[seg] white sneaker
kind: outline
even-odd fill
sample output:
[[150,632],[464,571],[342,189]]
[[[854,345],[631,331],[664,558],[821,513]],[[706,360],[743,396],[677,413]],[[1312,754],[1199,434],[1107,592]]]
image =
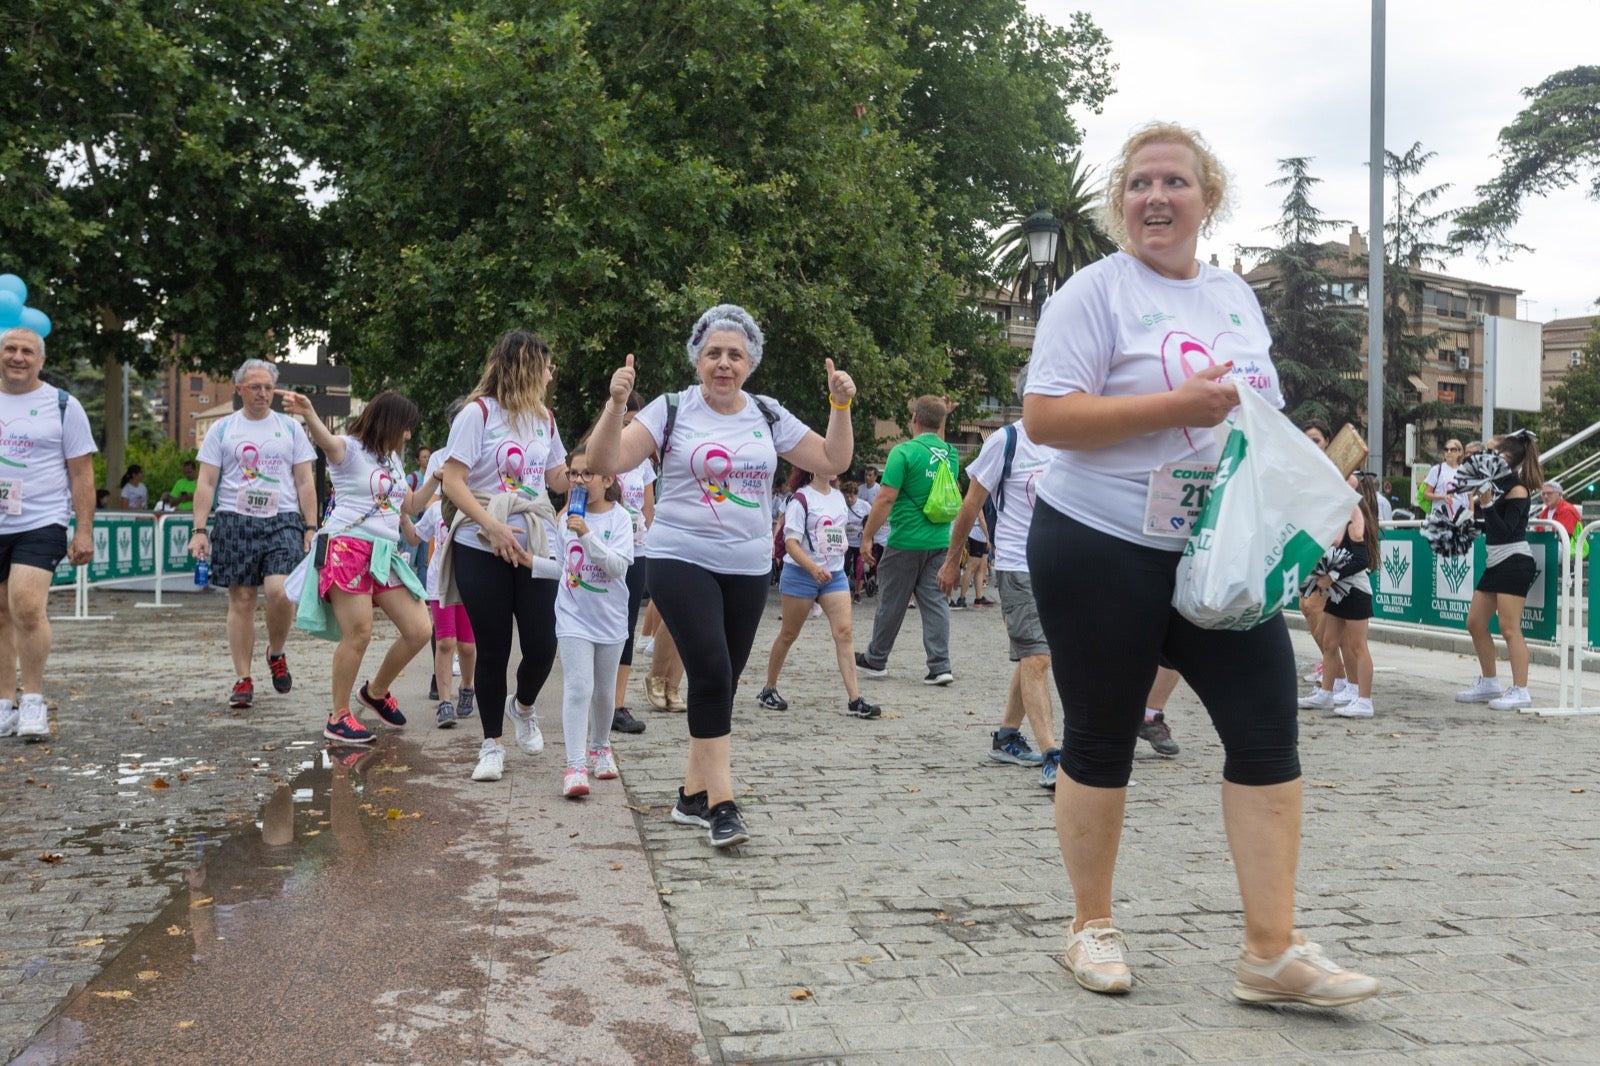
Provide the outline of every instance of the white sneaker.
[[562,795],[567,798],[580,798],[589,794],[590,788],[586,771],[582,769],[568,767],[564,773]]
[[1329,709],[1337,706],[1337,701],[1332,691],[1318,687],[1306,696],[1302,697],[1298,701],[1298,706],[1303,709]]
[[1503,695],[1489,701],[1488,706],[1495,710],[1509,710],[1532,707],[1531,695],[1526,687],[1509,686],[1505,691]]
[[1457,693],[1455,698],[1457,702],[1466,703],[1487,703],[1499,698],[1504,694],[1501,689],[1496,679],[1480,676],[1471,688]]
[[1359,689],[1356,685],[1349,683],[1347,679],[1336,679],[1332,695],[1333,701],[1336,706],[1343,706],[1357,699],[1359,695]]
[[641,654],[647,656],[653,656],[654,646],[655,641],[653,637],[642,637],[636,643],[636,650]]
[[1088,921],[1083,929],[1069,937],[1065,954],[1066,961],[1078,983],[1083,987],[1096,992],[1114,994],[1126,993],[1131,987],[1131,973],[1126,963],[1122,935],[1114,926],[1111,918]]
[[0,700],[0,737],[16,735],[19,718],[19,713],[10,699]]
[[590,768],[596,779],[603,780],[609,780],[618,778],[619,774],[612,750],[609,746],[602,749],[591,749],[588,753]]
[[1374,708],[1371,698],[1362,698],[1358,696],[1347,704],[1335,708],[1335,714],[1350,718],[1370,718],[1374,716]]
[[531,710],[524,715],[517,708],[514,692],[507,696],[506,715],[513,723],[517,746],[524,752],[531,755],[540,753],[544,748],[544,740],[538,724],[536,711]]
[[480,758],[472,774],[472,781],[499,781],[503,774],[505,749],[497,740],[485,739],[480,748]]
[[19,736],[43,737],[49,735],[48,711],[40,694],[24,694],[18,710],[18,723],[16,731]]
[[1307,682],[1316,683],[1320,683],[1323,670],[1323,665],[1319,662],[1312,670],[1304,675],[1303,680]]

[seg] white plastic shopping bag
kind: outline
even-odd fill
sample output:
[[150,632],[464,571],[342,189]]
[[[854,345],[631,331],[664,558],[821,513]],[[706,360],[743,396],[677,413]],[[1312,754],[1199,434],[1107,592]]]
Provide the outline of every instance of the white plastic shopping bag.
[[1324,453],[1285,417],[1244,383],[1239,383],[1240,404],[1222,452],[1211,491],[1186,545],[1177,573],[1173,604],[1186,619],[1207,629],[1247,630],[1271,618],[1296,597],[1326,548],[1339,537],[1359,499]]
[[309,575],[314,587],[315,583],[315,572],[311,565],[312,555],[308,553],[285,579],[284,590],[286,596],[290,602],[298,604],[300,600]]

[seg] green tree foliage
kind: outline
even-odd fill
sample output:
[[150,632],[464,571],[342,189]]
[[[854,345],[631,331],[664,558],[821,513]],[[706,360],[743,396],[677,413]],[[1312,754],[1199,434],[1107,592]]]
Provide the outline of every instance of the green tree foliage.
[[[316,107],[334,199],[330,214],[347,247],[335,289],[333,349],[356,369],[358,393],[390,382],[417,395],[431,413],[471,385],[493,336],[512,325],[536,328],[556,343],[558,401],[569,424],[590,418],[612,368],[632,350],[647,394],[688,381],[684,336],[701,309],[722,299],[747,305],[768,332],[767,357],[751,387],[780,396],[817,425],[825,415],[821,360],[834,356],[863,386],[856,426],[868,430],[871,415],[902,418],[909,393],[945,390],[990,339],[991,325],[962,303],[982,271],[953,249],[996,215],[978,215],[1050,159],[1049,140],[1074,134],[1058,96],[1089,76],[1065,67],[1066,43],[1013,2],[982,5],[1000,21],[977,36],[1029,61],[1004,79],[985,51],[982,72],[945,58],[937,37],[967,49],[959,5],[923,5],[910,12],[883,4],[739,0],[534,2],[412,0],[361,10],[347,71],[320,87]],[[985,124],[967,111],[1002,81],[1027,100],[1032,120],[984,153],[948,126],[975,132]],[[945,191],[976,186],[992,191],[955,203]],[[1057,65],[1053,87],[1034,84],[1046,61]],[[1035,35],[1018,43],[1003,37],[1007,28]]]
[[355,368],[358,393],[392,382],[435,411],[473,384],[493,337],[514,325],[541,331],[558,352],[557,401],[570,428],[593,417],[611,370],[633,351],[646,394],[686,384],[691,374],[682,343],[702,309],[721,300],[747,305],[769,334],[766,359],[750,387],[781,396],[816,425],[824,419],[823,358],[832,355],[859,379],[869,410],[882,412],[907,381],[942,381],[947,357],[931,335],[929,310],[956,303],[955,286],[931,258],[931,217],[904,176],[918,167],[915,151],[891,130],[862,132],[853,104],[895,88],[905,75],[856,7],[791,3],[723,2],[528,4],[489,0],[452,7],[423,1],[366,9],[357,28],[347,75],[323,87],[324,162],[337,195],[330,212],[347,245],[335,293],[333,348]]
[[[896,109],[906,137],[923,147],[921,173],[929,191],[940,266],[968,293],[1010,283],[1010,270],[997,271],[990,253],[994,228],[1006,226],[1027,204],[1068,205],[1079,164],[1074,150],[1082,139],[1071,113],[1078,107],[1097,113],[1110,92],[1114,73],[1110,42],[1086,14],[1075,13],[1064,27],[1028,13],[1021,0],[924,0],[911,6],[876,1],[888,17],[902,18],[903,62],[913,73]],[[992,336],[994,324],[966,306],[942,314],[934,333],[950,351],[959,353],[948,391],[965,404],[987,395],[1008,395],[1017,352]]]
[[[1588,334],[1579,365],[1572,367],[1551,393],[1549,404],[1545,413],[1556,439],[1566,439],[1600,420],[1600,327]],[[1597,446],[1592,439],[1575,447],[1572,459],[1592,453]]]
[[1503,165],[1500,174],[1475,190],[1480,201],[1457,216],[1451,241],[1480,247],[1497,246],[1508,252],[1526,247],[1511,241],[1509,235],[1520,218],[1522,203],[1529,197],[1544,196],[1587,179],[1589,198],[1600,199],[1600,66],[1581,66],[1557,73],[1521,93],[1530,103],[1499,135],[1499,155]]
[[[1075,153],[1067,159],[1060,171],[1059,195],[1049,202],[1048,209],[1062,227],[1055,258],[1049,273],[1058,286],[1079,269],[1117,250],[1115,242],[1100,229],[1095,216],[1100,193],[1093,183],[1093,168],[1083,167],[1081,154]],[[1017,210],[1009,218],[986,252],[996,275],[1007,284],[1014,297],[1028,297],[1033,290],[1036,270],[1032,262],[1024,221],[1033,212]]]
[[1271,228],[1279,243],[1270,247],[1240,248],[1240,254],[1254,256],[1277,273],[1260,300],[1273,339],[1274,361],[1279,370],[1289,416],[1298,424],[1317,417],[1336,427],[1348,422],[1360,425],[1365,423],[1365,384],[1360,375],[1364,316],[1352,312],[1348,298],[1336,294],[1333,285],[1350,272],[1333,272],[1334,257],[1347,255],[1343,248],[1320,240],[1324,233],[1347,222],[1328,218],[1312,203],[1312,191],[1321,180],[1309,174],[1309,157],[1291,157],[1277,161],[1283,176],[1269,184],[1285,190],[1280,220]]
[[1439,209],[1439,201],[1451,186],[1445,184],[1421,190],[1415,187],[1428,162],[1436,155],[1416,142],[1403,154],[1385,151],[1385,170],[1394,193],[1389,217],[1385,224],[1384,305],[1383,452],[1392,470],[1399,470],[1395,457],[1403,457],[1404,434],[1407,423],[1443,425],[1472,411],[1427,397],[1420,398],[1409,380],[1418,374],[1422,361],[1436,350],[1443,336],[1441,332],[1416,333],[1423,305],[1423,281],[1412,272],[1427,264],[1442,266],[1444,257],[1454,251],[1453,246],[1435,240],[1432,233],[1455,216],[1455,211]]
[[336,8],[274,0],[200,0],[176,5],[134,0],[10,0],[0,11],[0,246],[6,269],[23,276],[33,289],[30,301],[53,318],[49,357],[56,362],[82,357],[101,368],[111,425],[112,474],[120,473],[120,365],[126,361],[147,372],[156,366],[141,337],[184,338],[184,357],[207,370],[223,370],[245,356],[284,352],[293,333],[314,324],[323,253],[317,226],[300,184],[307,75],[330,60]]

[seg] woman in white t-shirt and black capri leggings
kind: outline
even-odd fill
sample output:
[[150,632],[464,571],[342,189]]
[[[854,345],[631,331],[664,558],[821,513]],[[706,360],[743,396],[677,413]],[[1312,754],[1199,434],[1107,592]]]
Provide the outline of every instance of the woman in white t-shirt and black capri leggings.
[[706,827],[711,845],[724,848],[749,839],[734,799],[729,738],[735,685],[748,657],[768,594],[773,480],[780,457],[825,477],[847,470],[854,450],[849,408],[857,389],[849,376],[825,361],[830,410],[826,439],[808,428],[773,399],[744,392],[744,384],[763,358],[762,330],[742,307],[724,304],[709,309],[696,323],[685,346],[699,385],[652,401],[625,430],[622,425],[625,402],[635,383],[633,356],[612,377],[609,399],[587,444],[590,469],[604,473],[631,470],[654,452],[662,456],[654,522],[646,535],[649,592],[677,645],[688,675],[687,719],[691,738],[685,777],[672,818],[680,823]]
[[[564,494],[568,489],[565,449],[545,400],[554,369],[551,352],[540,335],[518,330],[503,335],[492,348],[480,381],[451,425],[442,472],[443,493],[460,511],[449,548],[453,582],[470,620],[478,651],[474,685],[484,737],[472,780],[493,781],[503,776],[504,748],[500,742],[506,716],[512,717],[518,748],[531,756],[544,748],[533,705],[552,669],[557,652],[554,608],[560,567],[552,556],[557,537],[546,489]],[[538,558],[530,552],[526,527],[519,519],[501,520],[490,513],[495,498],[515,493],[527,499],[496,504],[523,502],[551,516],[544,524],[546,552]],[[516,670],[516,691],[507,697],[505,679],[511,653],[514,622],[522,658]]]
[[1198,235],[1223,205],[1226,175],[1198,135],[1175,125],[1152,125],[1133,134],[1108,179],[1104,225],[1125,249],[1076,272],[1048,302],[1041,317],[1026,388],[1024,422],[1030,438],[1059,450],[1040,486],[1028,547],[1029,568],[1065,716],[1064,753],[1056,794],[1057,833],[1073,889],[1075,912],[1065,958],[1079,984],[1096,992],[1121,993],[1132,985],[1121,936],[1111,920],[1112,885],[1132,761],[1152,681],[1163,658],[1179,671],[1206,706],[1224,746],[1223,812],[1245,914],[1244,948],[1232,993],[1244,1000],[1335,1006],[1374,995],[1377,981],[1336,967],[1294,927],[1294,895],[1302,804],[1293,649],[1281,616],[1244,632],[1201,630],[1171,607],[1183,540],[1146,532],[1169,517],[1146,496],[1153,478],[1179,479],[1177,463],[1216,462],[1214,430],[1237,403],[1236,387],[1253,387],[1281,406],[1266,325],[1253,291],[1236,275],[1196,259]]

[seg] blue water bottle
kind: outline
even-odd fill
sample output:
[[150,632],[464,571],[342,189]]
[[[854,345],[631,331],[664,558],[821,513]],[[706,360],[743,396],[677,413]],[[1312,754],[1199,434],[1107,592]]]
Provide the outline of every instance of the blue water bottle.
[[588,490],[584,486],[573,486],[570,491],[568,503],[568,512],[570,516],[586,516]]
[[197,561],[194,573],[194,582],[197,587],[204,587],[208,585],[209,577],[209,563],[208,559],[203,558]]

